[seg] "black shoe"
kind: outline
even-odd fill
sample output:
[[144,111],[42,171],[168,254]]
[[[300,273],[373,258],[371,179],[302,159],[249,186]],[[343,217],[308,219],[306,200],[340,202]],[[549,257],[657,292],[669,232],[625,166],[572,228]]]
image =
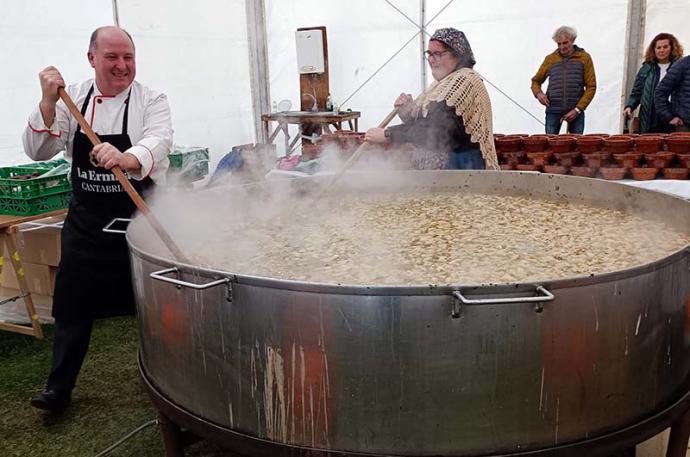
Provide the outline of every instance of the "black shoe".
[[35,396],[30,403],[33,407],[44,410],[51,411],[62,411],[71,403],[71,391],[62,391],[45,388]]

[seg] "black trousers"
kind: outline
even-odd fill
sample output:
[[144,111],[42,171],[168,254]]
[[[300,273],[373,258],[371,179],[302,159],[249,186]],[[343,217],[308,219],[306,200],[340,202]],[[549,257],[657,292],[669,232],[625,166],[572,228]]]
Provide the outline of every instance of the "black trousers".
[[93,325],[93,319],[68,320],[56,318],[53,347],[53,359],[51,371],[46,384],[46,389],[71,391],[74,387],[88,348]]

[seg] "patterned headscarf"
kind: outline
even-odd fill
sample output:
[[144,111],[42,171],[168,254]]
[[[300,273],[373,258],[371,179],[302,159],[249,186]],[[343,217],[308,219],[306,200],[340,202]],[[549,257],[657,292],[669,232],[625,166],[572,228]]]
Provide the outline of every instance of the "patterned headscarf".
[[430,39],[442,42],[451,49],[454,51],[460,62],[458,68],[472,68],[476,63],[471,47],[464,33],[454,28],[443,28],[435,31]]

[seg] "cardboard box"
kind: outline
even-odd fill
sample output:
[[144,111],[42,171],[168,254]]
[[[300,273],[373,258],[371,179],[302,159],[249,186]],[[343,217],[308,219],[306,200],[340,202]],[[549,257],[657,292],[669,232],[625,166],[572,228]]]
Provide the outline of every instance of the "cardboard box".
[[[18,230],[14,235],[15,242],[19,251],[20,261],[43,265],[58,266],[59,264],[61,252],[61,228],[57,227],[50,227],[36,228],[30,223],[19,225]],[[58,218],[52,217],[43,219],[39,222],[43,224],[53,224],[61,222],[64,218]],[[9,254],[3,243],[3,256],[7,259],[9,259]],[[8,265],[8,260],[4,262]]]
[[33,231],[21,232],[22,241],[19,248],[22,262],[26,262],[54,266],[58,266],[61,254],[61,230],[56,228],[48,228]]
[[[49,296],[53,295],[55,283],[55,275],[58,268],[54,266],[37,264],[23,261],[22,262],[29,292]],[[9,261],[5,261],[2,270],[2,286],[8,288],[19,289],[19,285],[17,280],[16,273],[12,265]]]

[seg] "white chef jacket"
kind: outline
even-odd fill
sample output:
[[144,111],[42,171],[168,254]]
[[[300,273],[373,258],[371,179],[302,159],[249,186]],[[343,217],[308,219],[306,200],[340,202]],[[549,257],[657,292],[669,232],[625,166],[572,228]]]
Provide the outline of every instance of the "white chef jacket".
[[[127,132],[133,146],[124,152],[133,154],[141,163],[140,173],[127,172],[130,177],[139,180],[149,177],[157,184],[163,184],[169,164],[168,155],[171,150],[173,133],[169,106],[165,94],[155,92],[135,81],[129,88],[114,96],[103,95],[92,78],[82,83],[69,86],[65,89],[80,110],[90,89],[93,85],[93,93],[84,117],[97,134],[121,134],[126,99],[132,88],[129,103]],[[61,151],[65,151],[65,159],[71,162],[74,137],[78,123],[61,99],[56,106],[56,117],[50,129],[46,127],[38,105],[30,116],[23,137],[24,148],[27,155],[34,160],[48,160]]]

